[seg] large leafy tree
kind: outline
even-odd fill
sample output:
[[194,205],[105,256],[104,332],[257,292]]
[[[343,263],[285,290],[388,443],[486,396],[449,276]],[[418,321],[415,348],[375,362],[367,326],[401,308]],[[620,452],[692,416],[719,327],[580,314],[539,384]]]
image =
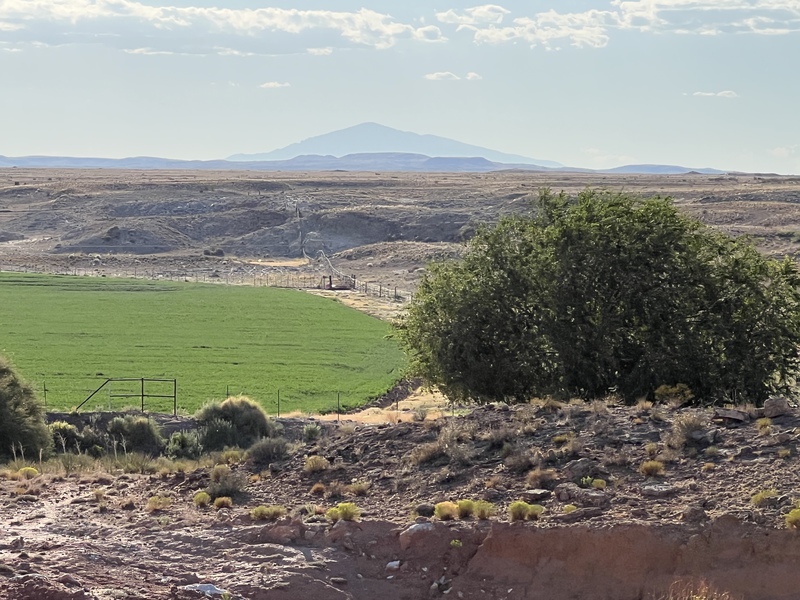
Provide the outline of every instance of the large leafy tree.
[[10,456],[15,453],[19,456],[24,455],[29,459],[37,459],[50,453],[53,444],[51,435],[46,423],[44,407],[36,397],[32,389],[22,381],[8,362],[0,356],[0,458]]
[[455,401],[524,400],[533,395],[555,394],[592,398],[615,392],[629,400],[650,395],[661,385],[688,384],[698,400],[741,399],[759,402],[772,393],[791,391],[800,363],[800,278],[794,262],[766,259],[745,240],[731,238],[679,212],[668,199],[638,197],[588,189],[574,199],[541,191],[533,217],[505,217],[494,227],[480,230],[461,261],[432,264],[411,304],[407,316],[396,324],[398,337],[410,356],[412,369]]

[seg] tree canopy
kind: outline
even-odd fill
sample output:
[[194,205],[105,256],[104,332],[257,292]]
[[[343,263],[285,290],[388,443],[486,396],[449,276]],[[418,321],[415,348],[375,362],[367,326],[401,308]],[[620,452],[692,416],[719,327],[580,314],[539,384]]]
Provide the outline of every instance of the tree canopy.
[[531,216],[502,218],[496,226],[482,229],[471,241],[461,261],[436,263],[430,267],[410,305],[407,315],[396,324],[397,336],[411,359],[411,369],[454,401],[525,401],[536,394],[591,398],[617,393],[628,401],[651,396],[660,385],[688,384],[697,401],[730,400],[762,401],[771,394],[792,390],[800,363],[800,276],[792,260],[779,261],[762,256],[747,239],[730,237],[678,211],[669,198],[648,198],[588,189],[574,198],[542,190]]
[[0,458],[10,456],[15,453],[26,456],[30,459],[49,454],[52,446],[52,437],[45,421],[45,412],[43,406],[36,397],[32,389],[22,381],[9,363],[0,356]]

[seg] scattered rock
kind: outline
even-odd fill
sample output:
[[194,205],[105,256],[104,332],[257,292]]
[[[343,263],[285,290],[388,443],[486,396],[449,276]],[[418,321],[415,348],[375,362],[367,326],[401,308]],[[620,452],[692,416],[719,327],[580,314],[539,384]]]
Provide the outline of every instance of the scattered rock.
[[763,408],[765,417],[774,418],[785,415],[792,414],[793,410],[787,398],[780,396],[772,396],[765,401]]
[[544,489],[528,489],[530,490],[525,490],[519,494],[520,498],[526,502],[530,503],[534,503],[542,501],[547,499],[552,496],[552,491]]
[[681,517],[683,521],[691,523],[696,523],[704,521],[708,519],[707,514],[703,506],[697,505],[689,505],[681,512]]
[[386,565],[385,570],[388,571],[397,571],[399,570],[401,565],[401,561],[399,560],[394,560],[396,561],[391,561]]
[[573,483],[564,483],[556,486],[554,492],[557,499],[562,502],[573,502],[581,506],[604,507],[610,505],[610,498],[603,490],[589,489],[584,489]]
[[641,486],[641,494],[646,497],[651,498],[666,498],[676,494],[678,490],[675,487],[668,484],[649,484]]

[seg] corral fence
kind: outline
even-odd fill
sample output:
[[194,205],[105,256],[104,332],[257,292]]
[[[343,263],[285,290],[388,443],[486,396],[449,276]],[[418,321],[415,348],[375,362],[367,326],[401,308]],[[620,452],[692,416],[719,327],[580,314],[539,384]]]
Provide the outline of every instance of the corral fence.
[[[178,415],[177,379],[169,379],[141,377],[137,378],[107,378],[78,405],[71,412],[123,412],[135,410],[144,414],[153,413]],[[280,388],[268,390],[248,390],[228,385],[224,391],[224,397],[247,395],[260,404],[269,415],[278,418],[294,413],[304,413],[303,407],[308,405],[308,397],[301,397],[296,391],[287,391]],[[344,391],[315,393],[316,397],[329,399],[329,408],[322,411],[324,413],[335,413],[340,416],[354,410],[362,409],[374,403],[360,404],[351,404],[349,400],[351,395]],[[135,405],[130,401],[136,399]]]
[[[77,412],[102,391],[106,389],[109,411],[112,407],[112,399],[119,398],[127,399],[136,398],[140,399],[141,412],[166,412],[162,402],[153,402],[154,398],[160,400],[171,399],[171,411],[173,416],[177,416],[177,379],[141,378],[108,378],[74,409]],[[154,393],[152,384],[170,384],[166,388],[162,385],[156,390],[162,393]],[[146,398],[148,402],[146,407]]]
[[227,269],[178,269],[137,267],[125,268],[60,267],[48,265],[0,265],[0,272],[23,273],[32,273],[86,277],[107,277],[222,284],[227,285],[299,289],[352,290],[366,295],[397,302],[404,302],[412,299],[413,293],[390,283],[372,281],[344,274],[335,269],[333,275],[313,274],[297,271],[274,269],[263,267],[245,267],[237,266]]

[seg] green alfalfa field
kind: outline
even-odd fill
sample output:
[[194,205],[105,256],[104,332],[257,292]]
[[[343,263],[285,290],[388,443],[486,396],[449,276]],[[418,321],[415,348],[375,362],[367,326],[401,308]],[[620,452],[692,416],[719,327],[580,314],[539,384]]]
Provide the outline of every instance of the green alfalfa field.
[[[338,394],[342,408],[353,408],[387,391],[401,377],[405,362],[402,352],[390,336],[389,324],[328,299],[293,290],[144,280],[0,273],[0,353],[9,358],[24,378],[44,397],[49,410],[72,410],[108,378],[152,378],[177,379],[177,402],[179,410],[192,413],[208,400],[246,393],[274,415],[279,395],[283,414],[292,411],[315,412],[336,410]],[[140,392],[141,383],[110,383],[81,410],[118,409],[140,405],[140,398],[117,397]],[[148,411],[172,412],[172,399],[145,399]],[[171,394],[172,383],[147,383],[147,394]]]

